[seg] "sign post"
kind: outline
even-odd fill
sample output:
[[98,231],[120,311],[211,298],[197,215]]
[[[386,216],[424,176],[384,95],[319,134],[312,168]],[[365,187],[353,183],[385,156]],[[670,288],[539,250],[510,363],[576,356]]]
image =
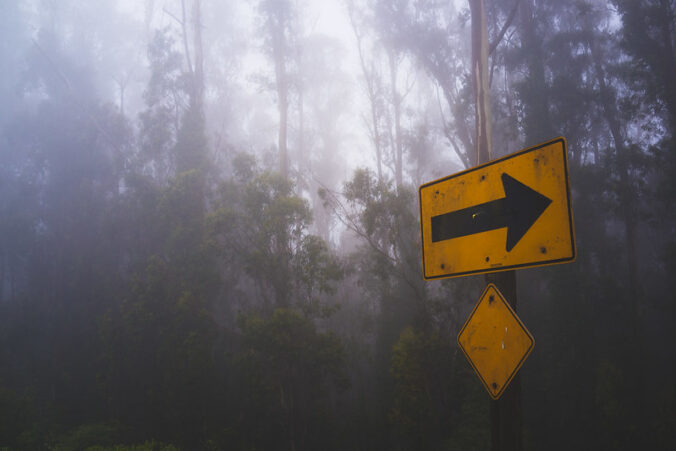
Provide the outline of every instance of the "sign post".
[[[568,171],[566,140],[561,137],[489,162],[482,161],[478,166],[423,185],[419,189],[423,276],[426,280],[482,274],[489,285],[459,335],[458,343],[491,396],[492,450],[522,450],[522,421],[518,370],[532,348],[533,340],[516,315],[517,295],[515,269],[572,262],[576,256]],[[498,346],[491,332],[503,327],[505,335]],[[517,341],[511,342],[506,338],[510,331],[522,331]],[[488,308],[491,296],[501,301]]]

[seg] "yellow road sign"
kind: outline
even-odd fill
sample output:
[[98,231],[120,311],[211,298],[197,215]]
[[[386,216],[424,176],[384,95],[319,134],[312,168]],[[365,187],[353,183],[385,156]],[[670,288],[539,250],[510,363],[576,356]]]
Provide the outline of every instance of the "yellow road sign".
[[516,374],[534,346],[534,339],[501,294],[495,285],[489,284],[482,295],[457,337],[458,344],[492,398],[498,399]]
[[423,269],[423,276],[426,280],[569,262],[575,259],[575,246],[568,174],[566,143],[564,137],[560,138],[517,152],[470,169],[423,185],[419,189]]

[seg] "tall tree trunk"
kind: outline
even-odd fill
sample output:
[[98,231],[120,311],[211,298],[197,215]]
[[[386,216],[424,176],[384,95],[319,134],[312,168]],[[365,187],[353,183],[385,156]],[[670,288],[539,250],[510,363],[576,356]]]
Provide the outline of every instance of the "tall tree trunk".
[[[188,66],[188,86],[189,104],[187,109],[182,109],[177,136],[176,151],[176,169],[178,173],[194,169],[202,169],[206,166],[207,146],[204,125],[203,99],[204,91],[203,58],[203,47],[201,31],[201,0],[193,0],[192,5],[190,25],[192,29],[189,28],[185,8],[185,0],[181,0],[182,18],[181,22],[186,62]],[[194,60],[190,57],[189,38],[188,34],[189,30],[192,32],[192,37]]]
[[672,2],[665,0],[650,2],[634,0],[613,0],[623,21],[623,29],[624,45],[629,54],[635,58],[637,63],[647,68],[646,87],[655,89],[666,107],[667,117],[667,122],[672,137],[676,136],[676,68],[676,58],[675,45],[676,33],[674,29],[676,17]]
[[[475,143],[478,165],[491,160],[491,118],[490,95],[488,79],[488,44],[485,4],[484,0],[469,0],[471,13],[472,33],[472,71],[474,87],[476,128]],[[520,377],[517,372],[500,400],[490,401],[492,446],[493,451],[520,451],[522,447],[521,392]],[[517,295],[515,270],[485,275],[486,282],[495,284],[504,295],[513,309],[517,311]]]
[[603,56],[596,40],[593,36],[589,43],[595,75],[599,86],[602,109],[615,145],[617,168],[620,180],[619,196],[621,211],[621,218],[624,224],[627,252],[629,294],[629,318],[632,336],[630,341],[637,364],[633,365],[634,371],[636,393],[630,400],[634,404],[632,410],[636,416],[643,412],[642,403],[645,396],[644,390],[645,386],[644,371],[645,367],[643,337],[641,328],[640,291],[640,284],[638,270],[638,262],[637,209],[638,201],[633,184],[628,161],[628,149],[625,142],[625,131],[617,116],[618,106],[615,89],[607,84],[605,71],[602,63]]
[[184,47],[184,51],[188,70],[192,77],[193,72],[193,68],[191,60],[189,47],[188,41],[187,18],[185,4],[185,0],[181,0],[181,14],[182,12],[180,23],[182,30],[182,38]]
[[675,25],[673,20],[676,20],[675,13],[670,2],[663,0],[660,2],[663,10],[661,26],[662,38],[665,46],[664,59],[664,71],[665,93],[667,108],[669,112],[669,120],[672,137],[676,137],[676,52],[674,46],[674,36],[676,32],[673,28]]
[[355,8],[353,3],[348,2],[348,13],[351,25],[357,44],[360,65],[365,82],[369,101],[371,121],[372,124],[371,135],[376,154],[376,166],[378,181],[382,182],[383,178],[382,169],[382,150],[380,138],[380,129],[378,123],[379,114],[377,108],[377,102],[378,96],[376,86],[376,76],[373,69],[373,65],[371,62],[371,68],[368,67],[364,53],[362,43],[362,35],[355,20]]
[[289,168],[287,142],[288,120],[288,91],[285,73],[279,78],[278,85],[279,113],[280,121],[278,139],[278,144],[280,155],[280,173],[284,178],[288,178],[289,174]]
[[[620,179],[620,200],[627,244],[628,269],[632,316],[634,321],[640,321],[640,312],[638,307],[639,289],[637,242],[637,219],[636,209],[637,201],[632,179],[629,172],[628,151],[625,141],[625,134],[616,113],[618,109],[615,91],[606,82],[606,75],[602,63],[603,57],[595,39],[591,37],[590,48],[595,74],[599,87],[602,107],[605,118],[608,125],[615,145],[617,166]],[[638,335],[638,326],[634,325],[634,334]]]
[[397,56],[394,50],[389,49],[387,52],[390,75],[390,80],[391,100],[394,117],[394,143],[393,143],[395,175],[395,182],[398,189],[403,185],[403,142],[401,128],[401,97],[398,92],[397,87],[397,78],[398,67]]
[[490,92],[488,82],[488,43],[485,6],[484,0],[469,0],[471,13],[472,35],[472,65],[471,69],[475,100],[475,145],[478,164],[489,161],[491,157],[491,121]]
[[193,75],[193,92],[194,100],[201,110],[203,106],[204,86],[203,59],[203,46],[201,30],[202,29],[201,20],[201,0],[193,0],[193,9],[192,13],[193,29],[194,60]]
[[[299,165],[304,162],[307,170],[311,172],[311,164],[310,155],[305,156],[304,115],[304,87],[299,80],[297,87],[297,94],[298,98],[297,102],[298,114],[298,147],[297,156]],[[308,180],[308,185],[310,184],[311,180]]]
[[537,34],[535,17],[533,17],[532,0],[521,0],[520,5],[520,17],[522,52],[526,60],[527,78],[521,91],[521,96],[525,109],[525,137],[526,145],[531,145],[552,137],[553,133],[549,112],[548,102],[547,87],[541,37]]
[[278,99],[279,122],[278,143],[280,162],[280,172],[283,177],[287,178],[289,174],[288,152],[287,147],[288,117],[288,84],[286,62],[286,41],[285,26],[286,18],[280,17],[272,34],[273,40],[273,53],[275,69],[277,95]]
[[3,250],[0,254],[0,303],[5,301],[5,295],[6,273],[8,257],[7,253]]

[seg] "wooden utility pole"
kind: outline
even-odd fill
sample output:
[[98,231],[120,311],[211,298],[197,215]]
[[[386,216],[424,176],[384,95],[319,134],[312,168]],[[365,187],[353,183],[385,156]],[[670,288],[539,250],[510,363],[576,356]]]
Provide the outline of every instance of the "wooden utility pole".
[[[487,162],[492,158],[491,151],[491,131],[490,92],[488,80],[488,42],[485,6],[485,0],[468,0],[471,12],[472,36],[472,78],[474,87],[476,131],[474,141],[477,157],[477,165]],[[522,451],[522,421],[520,395],[520,379],[517,373],[500,399],[490,401],[492,451]],[[516,312],[517,306],[517,295],[515,270],[486,274],[486,282],[495,284],[511,306]]]
[[471,13],[472,55],[472,63],[471,68],[475,99],[475,147],[477,154],[477,164],[485,163],[491,159],[491,124],[490,91],[488,81],[488,43],[485,8],[485,0],[469,0]]

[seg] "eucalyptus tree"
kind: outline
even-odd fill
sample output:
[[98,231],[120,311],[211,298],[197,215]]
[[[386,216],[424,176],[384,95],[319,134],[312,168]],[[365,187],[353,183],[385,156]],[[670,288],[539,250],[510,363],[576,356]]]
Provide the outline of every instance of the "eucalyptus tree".
[[277,96],[277,104],[279,116],[278,146],[279,156],[279,170],[283,177],[289,177],[288,134],[288,118],[290,101],[289,96],[291,88],[290,74],[294,53],[292,49],[296,36],[294,26],[297,13],[294,3],[289,0],[261,0],[258,5],[259,13],[263,23],[262,27],[263,45],[264,51],[272,61],[274,68],[274,83]]

